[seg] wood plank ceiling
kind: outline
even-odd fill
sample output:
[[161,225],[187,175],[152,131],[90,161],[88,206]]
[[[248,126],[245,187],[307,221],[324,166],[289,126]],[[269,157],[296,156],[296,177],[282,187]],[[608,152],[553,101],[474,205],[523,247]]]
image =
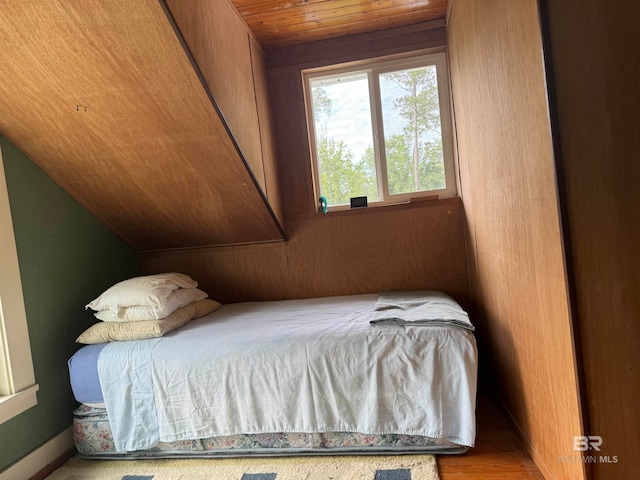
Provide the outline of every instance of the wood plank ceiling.
[[284,47],[321,40],[377,31],[445,18],[448,0],[231,0],[251,30],[267,52]]

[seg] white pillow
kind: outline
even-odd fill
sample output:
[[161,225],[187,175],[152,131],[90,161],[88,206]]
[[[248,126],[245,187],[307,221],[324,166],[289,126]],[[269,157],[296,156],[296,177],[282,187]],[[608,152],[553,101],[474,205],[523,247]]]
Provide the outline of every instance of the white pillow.
[[124,322],[120,323],[106,322],[98,322],[86,330],[77,338],[76,342],[84,344],[93,344],[120,341],[140,340],[160,337],[186,324],[193,319],[199,318],[212,312],[221,307],[220,303],[209,299],[205,299],[188,305],[177,310],[165,319],[136,322]]
[[179,308],[208,297],[207,293],[197,288],[180,288],[173,291],[165,298],[158,299],[160,306],[137,305],[133,306],[125,307],[114,306],[106,310],[97,311],[94,315],[100,320],[107,322],[130,322],[160,319],[167,317]]
[[175,290],[179,288],[197,288],[197,282],[185,274],[177,273],[166,273],[154,275],[136,277],[117,283],[105,291],[97,298],[84,307],[97,311],[139,305],[152,306],[161,308],[164,300]]

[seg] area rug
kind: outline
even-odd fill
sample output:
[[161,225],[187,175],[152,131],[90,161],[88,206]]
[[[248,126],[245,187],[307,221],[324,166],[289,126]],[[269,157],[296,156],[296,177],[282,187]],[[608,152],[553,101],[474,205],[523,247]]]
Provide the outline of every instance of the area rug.
[[326,456],[262,458],[186,459],[124,460],[88,460],[74,457],[50,475],[46,480],[341,480],[439,480],[435,456],[431,455],[373,455],[371,456]]

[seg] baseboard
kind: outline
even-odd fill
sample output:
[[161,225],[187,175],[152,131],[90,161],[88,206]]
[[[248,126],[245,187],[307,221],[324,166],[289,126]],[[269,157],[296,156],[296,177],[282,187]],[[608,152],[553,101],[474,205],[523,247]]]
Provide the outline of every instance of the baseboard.
[[50,464],[58,459],[74,448],[72,433],[72,427],[70,427],[47,442],[7,469],[0,473],[0,480],[21,480],[30,479],[46,468]]

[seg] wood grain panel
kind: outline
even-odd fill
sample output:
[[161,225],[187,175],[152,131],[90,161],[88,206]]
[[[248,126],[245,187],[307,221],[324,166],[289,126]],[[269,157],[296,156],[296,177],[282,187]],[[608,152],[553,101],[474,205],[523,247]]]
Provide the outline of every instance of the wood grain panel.
[[208,293],[211,298],[222,303],[232,303],[246,301],[255,301],[272,300],[289,298],[289,284],[287,270],[287,248],[283,241],[263,244],[154,252],[139,255],[141,272],[148,274],[175,271],[186,273],[197,280],[201,289]]
[[167,5],[187,44],[206,80],[207,85],[227,122],[236,141],[256,180],[263,190],[266,190],[261,144],[260,128],[254,90],[253,71],[248,33],[233,9],[223,0],[166,0]]
[[343,38],[337,39],[327,39],[301,45],[296,45],[275,49],[270,52],[268,59],[268,67],[270,74],[277,73],[287,68],[311,68],[317,66],[327,65],[327,62],[340,63],[357,60],[368,57],[377,57],[402,53],[424,49],[441,47],[445,46],[445,23],[443,19],[380,31],[350,36],[347,40]]
[[277,133],[276,138],[276,149],[278,157],[278,172],[280,181],[283,205],[285,215],[308,213],[315,211],[315,199],[313,187],[306,119],[303,98],[302,80],[299,72],[270,78],[269,84],[273,110],[273,127]]
[[303,16],[302,12],[329,10],[337,8],[342,8],[359,4],[365,6],[366,4],[370,10],[375,0],[362,0],[355,2],[352,0],[233,0],[233,2],[243,16],[250,17],[259,16],[263,14],[280,14],[284,15],[289,14],[295,19],[299,19]]
[[311,22],[321,25],[325,22],[335,22],[342,17],[358,14],[363,16],[374,15],[380,16],[379,12],[384,11],[388,14],[414,12],[421,10],[428,11],[438,10],[438,15],[443,17],[444,13],[442,9],[447,5],[441,3],[434,6],[429,0],[409,1],[399,2],[395,0],[375,0],[369,1],[363,0],[356,2],[349,0],[333,0],[320,2],[306,2],[284,8],[275,8],[273,3],[261,3],[258,9],[255,5],[251,14],[246,7],[239,11],[248,22],[256,26],[251,29],[255,32],[267,29],[271,26],[288,26],[305,24]]
[[573,436],[583,434],[572,329],[568,300],[546,94],[537,5],[535,0],[513,2],[509,0],[454,0],[447,28],[457,132],[462,191],[470,237],[472,293],[482,323],[481,334],[490,354],[496,379],[494,387],[525,438],[532,456],[548,478],[581,479],[586,475],[582,462],[559,462],[558,457],[574,457]]
[[280,224],[284,226],[284,215],[278,177],[278,165],[275,147],[275,136],[269,96],[269,87],[267,73],[266,59],[261,49],[254,39],[250,37],[250,47],[253,70],[253,79],[259,126],[259,132],[265,182],[265,193],[270,205]]
[[180,271],[192,275],[213,298],[226,303],[240,301],[315,297],[378,292],[387,289],[436,289],[448,292],[466,306],[468,299],[467,267],[464,249],[462,204],[456,198],[441,202],[427,202],[407,207],[388,207],[355,212],[303,215],[288,220],[289,240],[283,243],[148,253],[140,256],[142,272],[149,274],[166,271]]
[[86,0],[72,3],[26,1],[3,4],[0,22],[2,74],[0,78],[0,131],[70,194],[123,239],[139,250],[270,240],[282,238],[277,224],[227,133],[225,125],[214,108],[160,4],[138,0],[103,2]]
[[[314,31],[330,31],[335,33],[323,37],[328,38],[336,35],[336,26],[342,26],[340,35],[344,36],[344,32],[351,34],[375,31],[420,22],[433,17],[421,16],[427,11],[422,4],[406,4],[400,8],[392,5],[390,1],[375,2],[375,8],[370,8],[372,4],[352,3],[344,7],[327,10],[314,9],[313,6],[304,6],[304,17],[292,17],[288,11],[282,11],[256,15],[247,19],[252,22],[252,30],[258,38],[266,34],[271,34],[271,39],[282,38],[288,39],[295,38],[293,34],[302,34],[309,35],[308,29],[310,23],[314,25]],[[445,11],[443,7],[437,10],[436,18],[444,18]],[[274,29],[278,32],[277,36],[270,33]],[[411,22],[407,22],[407,18],[411,18]],[[271,40],[268,45],[272,46]],[[264,22],[260,17],[265,18]]]
[[359,1],[349,0],[293,1],[233,0],[234,4],[260,42],[267,51],[282,47],[330,38],[340,38],[356,34],[381,30],[444,18],[447,7],[447,0],[381,0]]
[[[408,14],[393,16],[391,20],[387,17],[382,16],[367,22],[360,22],[354,21],[349,29],[344,28],[339,30],[332,26],[321,26],[309,31],[305,30],[301,31],[286,31],[281,34],[273,36],[270,43],[270,48],[266,51],[271,55],[280,48],[295,45],[302,45],[313,42],[333,39],[338,41],[342,40],[347,36],[351,36],[368,33],[372,31],[385,31],[389,29],[400,28],[415,21],[415,15]],[[345,29],[349,32],[345,34]]]
[[247,21],[257,25],[252,31],[258,31],[270,25],[296,25],[314,22],[318,25],[328,22],[335,22],[339,18],[357,14],[364,16],[376,15],[380,12],[384,12],[389,15],[400,13],[417,12],[421,10],[432,12],[437,11],[440,17],[444,16],[446,9],[446,3],[441,2],[434,5],[433,2],[415,1],[373,0],[369,1],[363,0],[356,2],[352,0],[333,0],[329,2],[306,2],[282,8],[282,4],[277,8],[278,3],[261,3],[259,8],[252,8],[253,12],[249,14],[249,9],[244,7],[238,10]]
[[292,294],[297,297],[366,293],[384,290],[425,289],[444,290],[466,304],[468,292],[462,218],[462,205],[456,198],[450,201],[434,202],[430,205],[387,207],[323,215],[315,214],[292,219],[288,222],[290,270],[294,280]]
[[555,94],[552,98],[557,114],[563,185],[566,195],[566,213],[575,286],[576,308],[581,339],[589,425],[588,434],[602,436],[603,442],[599,455],[619,458],[617,463],[598,462],[591,465],[593,479],[625,479],[638,477],[636,459],[640,446],[640,412],[637,407],[640,396],[640,236],[640,138],[636,129],[640,123],[640,98],[637,91],[640,78],[639,38],[636,33],[640,4],[633,1],[620,2],[613,10],[600,2],[588,1],[547,2],[547,17]]

